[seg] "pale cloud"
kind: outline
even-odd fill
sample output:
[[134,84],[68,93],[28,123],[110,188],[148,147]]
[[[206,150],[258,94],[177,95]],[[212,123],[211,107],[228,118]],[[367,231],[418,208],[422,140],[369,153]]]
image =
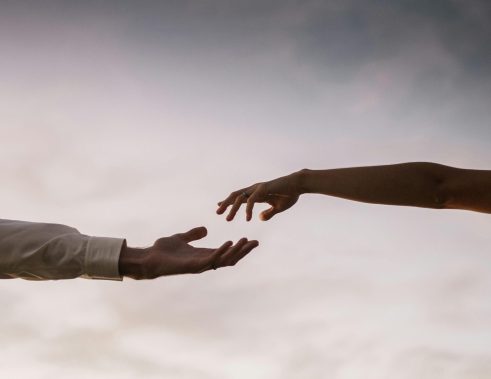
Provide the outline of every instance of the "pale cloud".
[[[0,156],[2,217],[67,223],[88,234],[123,236],[137,246],[200,224],[208,226],[211,233],[200,245],[218,246],[223,240],[245,236],[261,240],[261,246],[237,267],[197,276],[168,278],[146,283],[127,281],[114,283],[80,280],[54,283],[2,282],[0,331],[2,372],[28,379],[58,376],[105,378],[244,378],[253,379],[329,377],[337,379],[411,377],[488,378],[491,349],[489,257],[489,215],[372,206],[313,196],[305,197],[297,207],[267,223],[239,221],[229,224],[214,214],[215,204],[233,189],[305,167],[317,168],[423,160],[489,169],[488,115],[489,75],[467,52],[481,45],[483,55],[490,49],[482,44],[488,28],[485,2],[450,2],[441,9],[435,6],[410,8],[403,2],[377,2],[370,6],[357,2],[188,2],[91,3],[49,2],[49,7],[17,2],[1,6],[0,43],[9,58],[0,61]],[[453,46],[446,36],[447,30],[458,42]]]

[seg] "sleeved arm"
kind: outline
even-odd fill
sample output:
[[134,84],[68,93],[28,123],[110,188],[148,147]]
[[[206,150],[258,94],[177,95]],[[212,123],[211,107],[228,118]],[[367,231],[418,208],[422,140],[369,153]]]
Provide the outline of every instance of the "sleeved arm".
[[118,270],[118,265],[121,249],[125,241],[124,239],[88,236],[71,227],[59,224],[41,223],[0,219],[0,278],[21,278],[31,280],[45,280],[68,279],[80,277],[92,279],[99,279],[122,280]]

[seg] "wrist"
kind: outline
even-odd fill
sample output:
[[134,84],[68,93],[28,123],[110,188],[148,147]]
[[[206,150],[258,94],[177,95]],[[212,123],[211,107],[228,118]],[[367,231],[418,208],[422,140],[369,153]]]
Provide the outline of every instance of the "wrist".
[[143,267],[146,255],[147,255],[147,249],[137,248],[133,248],[126,246],[126,242],[122,248],[119,261],[119,274],[124,277],[130,277],[137,280],[144,278],[144,272]]
[[308,179],[310,175],[311,170],[307,169],[303,169],[299,171],[298,171],[293,174],[296,191],[298,195],[301,195],[310,192],[308,188]]

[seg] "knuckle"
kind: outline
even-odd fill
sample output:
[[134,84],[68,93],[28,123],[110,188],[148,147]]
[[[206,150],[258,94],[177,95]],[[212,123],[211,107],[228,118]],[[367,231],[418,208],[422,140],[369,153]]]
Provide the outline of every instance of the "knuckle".
[[258,183],[257,186],[257,190],[262,191],[260,190],[264,190],[266,186],[265,183]]

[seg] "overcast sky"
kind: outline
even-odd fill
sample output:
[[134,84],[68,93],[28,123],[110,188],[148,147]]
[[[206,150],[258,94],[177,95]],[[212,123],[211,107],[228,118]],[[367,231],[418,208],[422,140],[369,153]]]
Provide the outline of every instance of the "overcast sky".
[[487,1],[39,1],[0,1],[0,154],[2,218],[65,223],[91,235],[126,237],[130,245],[145,246],[158,238],[201,225],[208,226],[209,236],[197,245],[211,247],[243,236],[260,239],[260,247],[235,267],[201,275],[165,278],[149,282],[115,282],[79,280],[40,283],[15,280],[1,282],[0,369],[3,375],[23,378],[202,378],[293,379],[300,378],[369,379],[471,379],[491,377],[491,218],[483,214],[377,206],[307,195],[294,208],[268,222],[227,222],[215,214],[216,203],[234,189],[305,168],[324,168],[427,160],[462,167],[491,169],[491,7]]

